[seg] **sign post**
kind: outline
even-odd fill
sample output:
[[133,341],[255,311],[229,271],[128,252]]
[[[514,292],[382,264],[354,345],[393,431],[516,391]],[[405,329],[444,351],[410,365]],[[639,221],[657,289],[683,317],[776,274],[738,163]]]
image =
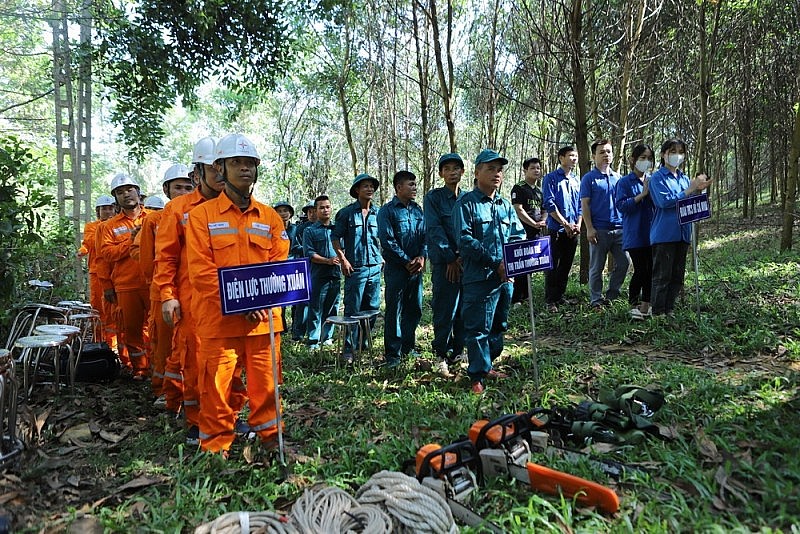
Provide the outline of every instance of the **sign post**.
[[525,275],[528,288],[528,299],[531,324],[531,340],[533,359],[535,386],[538,393],[540,386],[540,380],[539,376],[534,307],[531,279],[531,273],[539,271],[552,269],[552,257],[550,247],[550,236],[532,240],[518,241],[503,245],[503,260],[505,265],[506,275],[510,278]]
[[[676,206],[679,223],[683,225],[710,218],[710,204],[707,193],[703,193],[678,200]],[[693,258],[693,266],[695,278],[696,302],[696,310],[697,318],[700,319],[700,300],[699,277],[698,238],[697,225],[692,227],[691,239]]]
[[273,385],[274,386],[279,455],[280,463],[285,465],[283,436],[282,431],[282,409],[280,401],[277,355],[275,347],[275,332],[272,312],[271,308],[309,301],[311,288],[308,258],[294,260],[229,267],[218,269],[218,276],[222,310],[223,315],[241,314],[257,310],[267,310],[270,340]]

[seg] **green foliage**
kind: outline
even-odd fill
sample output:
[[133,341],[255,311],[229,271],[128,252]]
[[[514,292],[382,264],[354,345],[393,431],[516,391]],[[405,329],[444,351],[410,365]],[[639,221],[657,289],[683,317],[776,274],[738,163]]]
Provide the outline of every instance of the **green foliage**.
[[15,300],[20,283],[27,269],[27,248],[42,243],[42,227],[45,208],[53,204],[53,197],[45,192],[45,187],[32,178],[31,172],[35,164],[33,152],[15,137],[10,136],[0,138],[0,261],[0,320],[0,324],[10,306]]
[[135,158],[141,160],[151,150],[157,147],[164,134],[161,118],[175,103],[176,97],[180,97],[185,105],[192,106],[197,103],[196,89],[202,84],[212,79],[227,87],[243,91],[272,88],[276,79],[288,68],[293,42],[289,21],[293,18],[291,5],[273,0],[246,0],[234,3],[217,0],[189,2],[142,0],[122,10],[109,1],[94,4],[99,40],[96,50],[97,63],[104,66],[100,73],[106,91],[105,96],[113,100],[112,122],[124,126],[121,135]]

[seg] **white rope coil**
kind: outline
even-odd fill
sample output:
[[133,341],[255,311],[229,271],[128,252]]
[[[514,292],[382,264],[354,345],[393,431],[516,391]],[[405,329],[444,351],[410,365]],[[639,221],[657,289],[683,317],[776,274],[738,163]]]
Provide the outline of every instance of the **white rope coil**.
[[414,478],[398,472],[382,471],[373,476],[361,487],[356,496],[361,504],[375,504],[384,508],[402,530],[423,533],[438,533],[445,534],[459,532],[451,512],[445,500],[433,490],[422,485]]
[[224,514],[213,521],[199,526],[195,530],[195,534],[298,534],[298,530],[288,521],[286,517],[271,511],[261,512],[231,512]]
[[343,490],[335,487],[322,487],[306,489],[303,494],[294,504],[288,517],[272,512],[232,512],[224,514],[212,522],[197,527],[194,534],[383,534],[412,532],[421,533],[450,534],[459,532],[447,503],[439,494],[421,484],[414,478],[398,472],[382,471],[372,476],[359,490],[356,499]]

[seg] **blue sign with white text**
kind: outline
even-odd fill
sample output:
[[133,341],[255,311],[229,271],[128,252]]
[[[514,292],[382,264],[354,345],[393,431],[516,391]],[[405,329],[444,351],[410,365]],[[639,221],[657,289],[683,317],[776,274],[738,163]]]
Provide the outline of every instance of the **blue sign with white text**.
[[550,247],[550,236],[532,240],[518,241],[503,245],[503,257],[506,268],[506,276],[511,277],[527,274],[538,271],[547,270],[552,268],[552,259]]
[[302,259],[220,268],[218,274],[222,311],[223,315],[239,314],[262,309],[309,301],[311,289],[308,258]]
[[707,193],[703,193],[678,200],[676,207],[678,214],[678,218],[681,225],[705,219],[710,218],[710,205]]

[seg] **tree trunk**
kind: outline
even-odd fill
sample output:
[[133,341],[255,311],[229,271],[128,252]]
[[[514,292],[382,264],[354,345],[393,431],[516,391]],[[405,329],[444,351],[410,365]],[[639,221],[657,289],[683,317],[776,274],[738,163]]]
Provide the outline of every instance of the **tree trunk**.
[[444,112],[444,117],[448,133],[450,152],[458,152],[457,146],[455,124],[453,114],[454,82],[453,65],[451,49],[452,41],[453,8],[452,0],[447,0],[447,17],[446,40],[444,53],[446,58],[446,69],[442,51],[436,0],[430,0],[430,9],[428,14],[431,26],[435,60]]
[[796,105],[796,114],[789,161],[789,170],[786,185],[786,200],[783,215],[783,226],[780,247],[781,251],[791,250],[793,238],[792,234],[795,217],[797,185],[798,181],[798,169],[800,157],[800,101]]
[[[586,98],[586,78],[581,61],[582,17],[582,0],[571,0],[571,8],[567,21],[567,33],[569,37],[571,75],[570,85],[575,107],[575,142],[579,157],[579,174],[587,172],[590,168],[590,149],[588,139],[588,124]],[[581,231],[581,242],[580,281],[584,284],[588,282],[589,256],[589,249],[584,226]]]
[[415,54],[420,100],[420,131],[422,147],[422,162],[423,196],[431,187],[432,168],[430,155],[429,98],[429,89],[428,84],[429,74],[428,69],[429,45],[427,29],[422,29],[425,33],[424,44],[420,38],[420,28],[416,1],[412,5],[413,36],[415,44],[416,56]]
[[625,27],[625,39],[623,45],[623,58],[620,79],[620,103],[617,124],[618,131],[614,138],[614,152],[617,159],[617,169],[621,169],[620,165],[625,163],[625,149],[627,141],[628,119],[630,108],[630,92],[635,55],[638,50],[643,26],[645,7],[645,0],[638,0],[632,5],[631,1],[624,4],[625,20],[628,21]]

